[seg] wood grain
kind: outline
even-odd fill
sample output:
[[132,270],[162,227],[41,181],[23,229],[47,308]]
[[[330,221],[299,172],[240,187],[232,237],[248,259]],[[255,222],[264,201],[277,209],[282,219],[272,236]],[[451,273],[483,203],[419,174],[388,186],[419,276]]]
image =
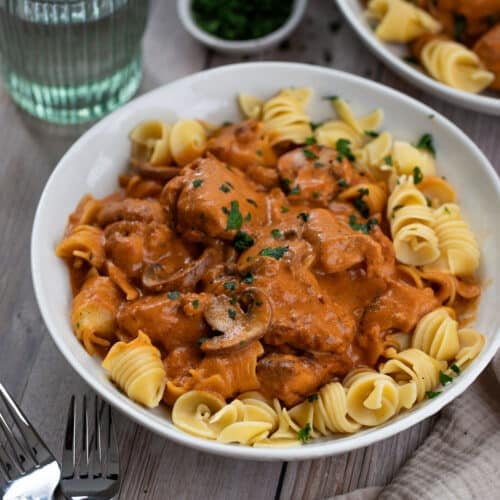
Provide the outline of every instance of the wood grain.
[[[54,166],[66,149],[87,127],[54,127],[34,120],[17,109],[0,86],[0,150],[2,154],[0,162],[0,229],[0,317],[3,327],[0,331],[0,378],[14,395],[54,452],[59,456],[70,394],[90,393],[88,387],[72,370],[56,349],[43,324],[32,291],[29,260],[30,231],[35,209],[44,185]],[[428,420],[399,435],[370,447],[339,456],[287,465],[230,460],[201,453],[177,445],[152,434],[120,414],[117,418],[122,470],[125,474],[120,498],[183,499],[274,499],[319,499],[371,485],[385,485],[432,429],[432,421]],[[257,56],[251,60],[283,60],[325,65],[348,71],[382,82],[429,104],[450,118],[470,136],[496,166],[500,165],[500,120],[457,108],[424,94],[397,77],[371,56],[343,21],[332,0],[311,0],[306,17],[292,37],[279,48]],[[208,67],[248,60],[248,57],[231,57],[219,55],[206,50],[186,34],[177,20],[174,2],[152,1],[151,16],[144,42],[144,79],[139,92],[144,92],[164,83]]]

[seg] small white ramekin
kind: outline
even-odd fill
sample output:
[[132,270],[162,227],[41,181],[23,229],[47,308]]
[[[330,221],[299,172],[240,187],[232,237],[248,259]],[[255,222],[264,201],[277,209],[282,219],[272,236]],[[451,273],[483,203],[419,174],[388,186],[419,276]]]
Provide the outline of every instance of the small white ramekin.
[[197,25],[192,14],[191,5],[192,0],[177,0],[177,8],[179,17],[185,29],[196,39],[205,45],[218,51],[230,54],[249,54],[259,52],[274,47],[290,35],[292,31],[296,28],[303,16],[307,5],[307,0],[294,0],[291,14],[285,23],[276,30],[263,37],[249,40],[239,41],[226,40],[214,36],[205,31]]

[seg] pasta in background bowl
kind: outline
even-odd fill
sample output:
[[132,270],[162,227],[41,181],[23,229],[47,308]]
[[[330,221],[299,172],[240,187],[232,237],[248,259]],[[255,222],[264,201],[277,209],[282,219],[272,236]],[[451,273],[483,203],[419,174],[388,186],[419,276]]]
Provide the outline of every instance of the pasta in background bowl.
[[[304,459],[342,452],[372,443],[402,430],[434,413],[464,390],[482,370],[500,344],[499,319],[494,306],[498,291],[496,263],[500,246],[491,207],[498,206],[500,189],[497,177],[483,155],[457,128],[428,108],[400,94],[362,79],[334,71],[307,66],[281,63],[261,63],[231,66],[198,74],[171,84],[141,97],[102,121],[81,138],[65,155],[49,180],[42,196],[35,220],[32,241],[32,267],[35,290],[44,319],[56,343],[69,362],[89,384],[116,407],[143,425],[164,436],[198,449],[236,457],[270,460],[277,459]],[[413,143],[426,132],[432,134],[436,145],[439,170],[457,190],[463,215],[479,241],[481,249],[480,280],[492,283],[484,289],[474,325],[487,336],[485,346],[477,358],[438,397],[420,403],[409,412],[405,412],[376,428],[361,431],[351,436],[321,438],[301,447],[277,449],[243,447],[208,441],[182,433],[172,425],[168,412],[162,409],[148,410],[132,402],[112,385],[101,368],[99,359],[88,356],[73,333],[69,317],[71,294],[64,263],[52,254],[66,226],[66,215],[72,211],[76,201],[89,191],[95,197],[103,197],[115,189],[117,176],[125,169],[129,153],[128,134],[139,122],[153,118],[172,124],[182,118],[199,118],[211,123],[220,123],[228,119],[237,119],[239,113],[235,97],[243,91],[251,95],[269,97],[292,83],[296,88],[313,87],[315,93],[307,110],[316,122],[331,118],[332,112],[320,97],[335,94],[343,97],[356,117],[369,115],[377,107],[385,111],[384,130],[398,130],[398,138]],[[389,382],[408,360],[402,354],[393,356],[383,368],[377,385],[390,400],[404,402],[408,395],[395,397],[394,386]],[[357,391],[364,391],[372,377],[362,373],[344,382]],[[439,344],[431,344],[423,333],[418,338],[420,348],[449,358]],[[245,411],[266,412],[265,408],[250,395],[241,403],[250,407]],[[428,319],[429,324],[443,325],[444,333],[453,325],[445,316]],[[348,428],[354,423],[337,421],[336,429]],[[373,148],[364,153],[368,159],[377,156]],[[306,418],[296,410],[293,417],[298,422]],[[381,134],[380,151],[384,151],[385,139]],[[325,402],[335,393],[320,395]],[[464,332],[461,337],[468,342],[471,334]],[[87,170],[81,165],[91,165]]]
[[[417,8],[418,2],[412,3],[406,0],[373,0],[366,2],[359,0],[337,0],[337,4],[345,17],[356,33],[371,51],[399,75],[424,90],[458,106],[487,114],[500,115],[500,98],[497,91],[487,90],[479,94],[475,93],[489,86],[496,76],[485,69],[474,52],[461,44],[443,38],[440,32],[442,25],[426,12]],[[409,43],[420,36],[434,38],[424,46],[425,50],[419,50],[422,67],[414,64],[414,59],[409,46],[402,42]],[[389,42],[388,39],[396,39],[400,42]],[[367,5],[371,5],[371,11],[367,12]],[[422,0],[419,4],[425,4],[427,0]]]

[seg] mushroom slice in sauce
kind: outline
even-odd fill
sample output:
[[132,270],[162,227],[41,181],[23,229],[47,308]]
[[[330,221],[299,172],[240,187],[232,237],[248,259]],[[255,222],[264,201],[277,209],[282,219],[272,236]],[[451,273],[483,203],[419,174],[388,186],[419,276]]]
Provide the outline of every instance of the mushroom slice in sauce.
[[217,259],[217,251],[212,248],[207,248],[197,260],[186,266],[178,270],[173,272],[163,267],[161,263],[153,263],[148,265],[145,270],[142,277],[142,282],[145,287],[155,292],[174,290],[182,291],[193,290],[196,284],[198,283],[209,267],[213,265]]
[[206,340],[200,347],[206,353],[218,353],[235,351],[264,336],[271,322],[272,312],[271,304],[265,293],[256,288],[252,287],[245,290],[239,299],[246,307],[246,313],[226,295],[214,296],[204,311],[205,319],[212,329],[222,334]]
[[132,167],[137,173],[146,178],[158,180],[163,181],[169,180],[176,176],[180,173],[181,168],[177,166],[156,166],[149,163],[131,159],[130,163]]

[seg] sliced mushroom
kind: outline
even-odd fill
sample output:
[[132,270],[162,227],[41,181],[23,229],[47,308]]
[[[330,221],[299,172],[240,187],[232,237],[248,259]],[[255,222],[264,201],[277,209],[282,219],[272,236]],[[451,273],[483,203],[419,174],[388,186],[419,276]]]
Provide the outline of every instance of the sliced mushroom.
[[176,166],[155,166],[148,162],[139,161],[131,158],[130,163],[133,169],[142,176],[148,178],[157,180],[164,181],[168,180],[178,175],[181,169],[180,167]]
[[183,291],[192,291],[195,286],[205,273],[208,268],[215,264],[217,260],[217,251],[212,248],[207,248],[200,257],[189,265],[173,272],[167,266],[168,262],[164,265],[157,263],[150,264],[146,267],[142,277],[142,284],[148,289],[155,292],[159,292],[172,290]]
[[264,336],[271,322],[272,312],[271,304],[265,293],[253,287],[245,290],[239,299],[246,307],[246,311],[242,310],[239,304],[235,303],[226,295],[214,296],[204,311],[205,319],[212,329],[222,333],[207,340],[200,347],[206,353],[219,353],[235,351]]

